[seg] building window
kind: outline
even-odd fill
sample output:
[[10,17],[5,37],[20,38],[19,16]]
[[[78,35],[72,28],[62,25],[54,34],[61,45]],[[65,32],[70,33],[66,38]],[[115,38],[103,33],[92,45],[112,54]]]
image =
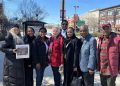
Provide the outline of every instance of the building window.
[[102,17],[106,16],[105,15],[105,12],[101,12],[100,15]]
[[100,21],[101,26],[103,24],[105,24],[105,21]]
[[108,20],[107,23],[113,24],[114,21],[112,20]]
[[116,19],[116,25],[119,25],[120,23],[120,19]]
[[117,10],[117,15],[120,15],[120,10]]
[[108,16],[112,16],[113,15],[113,11],[108,11]]
[[100,22],[100,24],[105,24],[102,22]]
[[120,32],[120,28],[118,28],[117,31]]

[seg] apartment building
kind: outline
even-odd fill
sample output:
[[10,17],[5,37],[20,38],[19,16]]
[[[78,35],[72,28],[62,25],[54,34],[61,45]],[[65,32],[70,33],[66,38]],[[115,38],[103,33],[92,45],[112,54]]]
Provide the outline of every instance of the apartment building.
[[79,15],[80,20],[81,20],[85,21],[85,25],[86,23],[89,27],[89,29],[90,33],[97,32],[98,31],[99,21],[99,9],[94,9],[96,10],[91,10],[83,14]]
[[99,23],[100,27],[102,24],[109,23],[112,25],[112,30],[116,32],[118,32],[116,31],[120,32],[120,5],[115,5],[117,6],[114,6],[102,9],[99,10]]

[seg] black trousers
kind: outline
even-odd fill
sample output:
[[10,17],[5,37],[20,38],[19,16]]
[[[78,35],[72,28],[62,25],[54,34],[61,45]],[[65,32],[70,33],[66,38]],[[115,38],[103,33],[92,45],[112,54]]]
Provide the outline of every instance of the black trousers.
[[84,85],[82,86],[94,86],[94,74],[90,75],[89,72],[83,72],[82,75],[84,83]]
[[54,75],[54,79],[55,85],[53,86],[61,86],[61,75],[59,71],[59,67],[52,67],[53,75]]
[[105,75],[107,76],[100,74],[101,85],[104,86],[115,86],[116,77],[118,76],[111,77],[113,76],[107,75],[109,76]]
[[31,67],[25,66],[25,86],[33,86],[33,67]]
[[70,86],[71,83],[73,78],[73,69],[71,65],[68,66],[68,64],[64,63],[64,77],[63,86]]

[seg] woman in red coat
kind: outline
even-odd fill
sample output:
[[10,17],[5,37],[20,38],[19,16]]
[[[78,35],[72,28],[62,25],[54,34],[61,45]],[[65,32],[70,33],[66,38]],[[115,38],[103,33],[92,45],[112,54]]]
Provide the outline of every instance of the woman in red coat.
[[55,86],[60,86],[61,78],[61,76],[59,72],[59,68],[63,63],[63,55],[62,50],[63,42],[63,38],[60,34],[60,29],[56,27],[54,27],[53,30],[53,34],[51,38],[50,39],[51,42],[50,45],[49,49],[50,53],[50,62],[52,69],[54,77]]

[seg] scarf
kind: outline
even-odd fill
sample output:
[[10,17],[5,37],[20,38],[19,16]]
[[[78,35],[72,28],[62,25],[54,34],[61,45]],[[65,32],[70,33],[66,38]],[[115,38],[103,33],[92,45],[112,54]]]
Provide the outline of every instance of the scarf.
[[19,45],[24,44],[22,37],[19,35],[14,34],[16,33],[10,32],[13,37],[13,39],[15,43],[15,45]]

